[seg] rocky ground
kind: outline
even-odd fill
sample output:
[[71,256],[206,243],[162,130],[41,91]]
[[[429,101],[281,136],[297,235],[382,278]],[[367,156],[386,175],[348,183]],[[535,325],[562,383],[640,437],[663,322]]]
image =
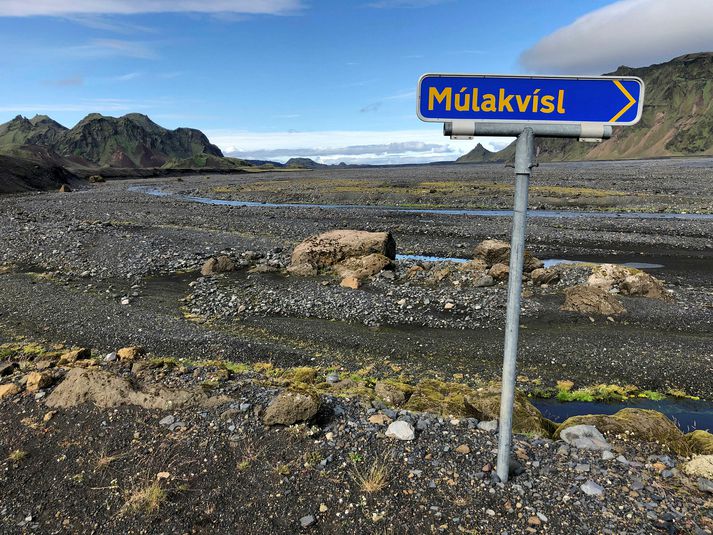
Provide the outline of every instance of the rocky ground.
[[[399,376],[399,381],[448,380],[474,387],[500,377],[506,284],[486,267],[403,259],[347,288],[328,268],[307,276],[288,271],[293,248],[310,235],[342,228],[392,232],[397,253],[473,259],[476,245],[486,239],[509,239],[509,218],[384,211],[377,207],[340,209],[211,205],[127,189],[134,185],[159,187],[163,192],[262,201],[354,202],[503,208],[509,205],[508,170],[493,165],[397,168],[112,181],[77,191],[0,197],[4,233],[0,248],[0,342],[92,347],[100,357],[126,345],[142,345],[153,359],[187,359],[158,379],[121,366],[116,371],[136,388],[166,380],[173,388],[215,381],[189,363],[216,359],[242,366],[263,362],[282,368],[307,365],[348,375],[365,370],[373,377]],[[650,455],[668,454],[674,468],[686,460],[656,445],[607,437],[631,465],[601,458],[601,453],[573,450],[566,456],[553,439],[518,438],[527,472],[518,487],[495,484],[482,466],[494,462],[495,437],[460,415],[456,424],[447,417],[401,415],[415,426],[422,417],[432,422],[407,443],[382,437],[382,427],[367,420],[384,407],[364,404],[362,388],[345,397],[323,392],[325,410],[306,426],[284,429],[264,426],[261,413],[240,406],[265,407],[281,385],[242,375],[218,386],[239,413],[220,418],[228,408],[184,406],[176,411],[130,406],[95,408],[90,404],[64,407],[45,423],[44,396],[16,393],[0,402],[0,419],[10,432],[2,437],[3,474],[0,525],[7,532],[192,532],[240,524],[246,532],[296,532],[303,517],[315,517],[308,528],[328,532],[399,532],[405,518],[410,532],[471,530],[490,533],[538,531],[649,533],[657,527],[705,534],[711,506],[693,478],[662,476]],[[618,283],[604,293],[625,309],[603,314],[562,310],[570,288],[587,284],[595,264],[556,267],[557,279],[543,284],[529,275],[525,287],[518,387],[530,393],[557,392],[563,379],[574,383],[574,391],[600,384],[613,385],[614,391],[667,393],[712,399],[713,221],[708,219],[564,218],[530,218],[527,247],[537,258],[619,263],[642,262],[664,266],[645,271],[664,281],[662,299],[630,294]],[[537,170],[533,182],[549,200],[533,197],[534,207],[618,211],[633,209],[712,211],[708,195],[711,170],[699,161],[661,163],[548,165]],[[158,490],[166,491],[159,513],[139,514],[126,504],[135,489],[150,485],[162,471]],[[388,483],[377,492],[362,491],[358,476],[374,466],[388,466]],[[7,358],[30,362],[1,382],[20,384],[39,359],[5,345]],[[476,182],[495,184],[477,194],[449,184],[419,195],[425,182],[463,182],[472,176]],[[201,269],[210,258],[232,265],[226,272],[201,274]],[[606,489],[602,497],[587,497],[580,488],[589,478]],[[104,453],[118,456],[105,471],[94,466]],[[327,189],[314,189],[315,173],[326,174]],[[373,179],[385,182],[376,198],[367,192]],[[254,456],[244,470],[226,471]],[[15,450],[28,452],[27,459],[11,459]],[[354,180],[368,185],[354,195]],[[394,188],[409,189],[406,198],[392,192]],[[157,423],[167,415],[175,419],[169,426]],[[454,452],[465,443],[471,453]],[[586,180],[594,172],[597,189]],[[49,491],[59,481],[64,492]]]
[[[497,444],[496,425],[488,408],[478,404],[478,390],[465,395],[470,412],[447,416],[460,410],[453,399],[441,415],[410,410],[412,402],[428,390],[417,384],[405,406],[390,383],[376,383],[375,392],[359,375],[330,372],[325,378],[309,368],[279,370],[266,363],[250,368],[152,358],[131,347],[109,355],[56,351],[18,345],[10,358],[21,367],[8,372],[5,385],[18,385],[13,392],[0,391],[0,418],[2,422],[0,473],[0,533],[205,533],[216,532],[265,533],[655,533],[693,533],[700,535],[713,532],[713,508],[708,487],[711,468],[692,468],[691,463],[713,458],[706,454],[689,461],[690,453],[662,440],[658,443],[642,441],[639,429],[661,426],[644,411],[629,432],[600,434],[563,424],[559,440],[533,432],[515,436],[510,482],[503,484],[494,472]],[[281,388],[300,386],[287,402]]]

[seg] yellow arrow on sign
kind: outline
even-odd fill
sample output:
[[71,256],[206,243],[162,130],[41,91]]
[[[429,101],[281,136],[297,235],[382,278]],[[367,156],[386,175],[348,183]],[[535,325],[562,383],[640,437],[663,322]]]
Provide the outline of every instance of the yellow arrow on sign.
[[636,104],[636,100],[632,96],[621,83],[619,80],[613,80],[613,82],[627,98],[628,102],[609,122],[615,122],[629,109],[635,104]]

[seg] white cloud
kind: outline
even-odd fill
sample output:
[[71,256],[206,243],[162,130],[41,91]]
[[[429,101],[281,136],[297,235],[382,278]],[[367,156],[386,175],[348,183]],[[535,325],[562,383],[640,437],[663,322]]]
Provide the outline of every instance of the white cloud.
[[713,0],[620,0],[612,4],[592,12],[545,37],[521,55],[520,62],[527,69],[534,72],[585,74],[599,74],[611,71],[620,65],[641,66],[662,62],[685,53],[713,50]]
[[503,142],[503,138],[480,138],[471,142],[451,140],[443,136],[440,128],[426,126],[421,130],[373,131],[269,132],[205,131],[211,141],[216,144],[228,155],[249,159],[267,159],[283,162],[293,157],[309,157],[321,163],[334,164],[342,162],[356,164],[390,164],[423,163],[437,161],[451,161],[469,151],[479,142],[491,149]]
[[87,114],[96,112],[101,113],[124,112],[129,112],[139,110],[151,110],[170,103],[167,101],[139,101],[127,99],[101,98],[89,99],[76,102],[58,103],[21,103],[9,105],[5,104],[0,106],[0,113],[11,113],[15,115],[19,113],[30,114],[30,113],[43,114],[54,112],[73,112]]
[[178,12],[210,13],[269,14],[277,15],[293,13],[301,8],[300,0],[141,0],[1,0],[0,5],[0,16],[60,16],[86,14],[112,14],[127,15],[145,13]]
[[145,42],[114,39],[93,39],[89,43],[81,45],[67,47],[56,51],[64,55],[71,55],[76,57],[91,58],[118,56],[128,57],[140,59],[157,59],[158,55],[151,45]]

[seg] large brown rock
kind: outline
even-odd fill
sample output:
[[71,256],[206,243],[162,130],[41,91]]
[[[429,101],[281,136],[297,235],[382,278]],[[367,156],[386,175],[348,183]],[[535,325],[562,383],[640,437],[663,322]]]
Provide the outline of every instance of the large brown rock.
[[375,275],[382,271],[391,264],[391,259],[379,253],[374,253],[361,257],[350,257],[339,263],[334,266],[334,271],[342,278],[352,277],[359,280]]
[[82,348],[78,349],[72,350],[61,355],[59,361],[59,365],[75,363],[79,360],[83,360],[91,358],[91,350],[87,348]]
[[374,390],[375,394],[386,403],[397,406],[401,406],[406,402],[408,390],[401,386],[385,381],[378,381],[375,385]]
[[128,346],[120,349],[116,352],[117,356],[120,361],[132,361],[146,354],[145,350],[139,346]]
[[38,372],[34,371],[29,373],[26,378],[26,390],[31,393],[36,392],[39,390],[46,388],[52,385],[54,381],[54,378],[52,374],[48,372]]
[[[497,264],[502,264],[509,265],[510,257],[510,244],[500,240],[485,240],[476,246],[475,251],[475,257],[481,259],[489,266],[493,266]],[[524,271],[529,272],[544,266],[543,262],[532,255],[529,251],[525,251],[524,258]]]
[[592,425],[605,435],[623,435],[651,442],[658,442],[675,450],[682,448],[686,442],[683,434],[674,423],[661,413],[651,410],[628,408],[621,410],[613,415],[584,415],[571,417],[566,420],[556,429],[554,437],[558,438],[563,429],[577,425]]
[[319,409],[320,405],[320,401],[318,397],[307,393],[290,391],[284,391],[272,400],[265,411],[263,418],[263,422],[267,425],[290,425],[308,420],[315,416]]
[[616,264],[603,264],[592,269],[592,273],[588,279],[587,284],[607,291],[616,288],[620,290],[623,295],[640,296],[659,299],[664,299],[668,297],[664,285],[662,281],[640,270]]
[[20,392],[20,388],[16,385],[12,383],[0,385],[0,400],[14,395]]
[[692,453],[704,455],[713,455],[713,434],[703,430],[697,430],[684,436],[685,437],[689,448]]
[[503,281],[508,279],[509,275],[509,267],[505,264],[501,263],[497,263],[491,267],[488,273],[492,278],[499,281]]
[[530,275],[532,282],[536,285],[551,284],[557,282],[560,278],[560,274],[558,270],[553,268],[539,268],[532,271]]
[[606,291],[599,288],[585,285],[580,285],[565,289],[565,300],[561,310],[586,314],[597,314],[609,316],[623,314],[626,310],[617,299],[615,296]]
[[308,265],[314,268],[320,268],[332,266],[352,257],[362,257],[377,253],[389,259],[395,259],[396,249],[395,242],[390,232],[374,232],[351,230],[335,230],[307,238],[294,249],[291,260],[291,266]]
[[210,276],[215,274],[233,271],[235,268],[235,263],[228,257],[223,255],[206,260],[201,269],[201,276]]

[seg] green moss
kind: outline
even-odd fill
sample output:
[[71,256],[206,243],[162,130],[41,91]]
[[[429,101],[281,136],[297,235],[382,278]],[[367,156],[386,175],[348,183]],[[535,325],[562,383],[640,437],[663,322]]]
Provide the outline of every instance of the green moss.
[[691,453],[702,455],[713,455],[713,435],[709,432],[701,430],[697,430],[684,436],[690,449]]
[[649,390],[648,390],[637,393],[637,397],[642,398],[658,401],[666,399],[665,395],[658,392]]
[[473,389],[463,384],[440,381],[435,379],[427,379],[422,381],[414,387],[412,394],[408,401],[404,406],[405,409],[420,412],[430,412],[438,414],[453,416],[464,416],[468,414],[468,410],[465,405],[465,397],[476,393]]

